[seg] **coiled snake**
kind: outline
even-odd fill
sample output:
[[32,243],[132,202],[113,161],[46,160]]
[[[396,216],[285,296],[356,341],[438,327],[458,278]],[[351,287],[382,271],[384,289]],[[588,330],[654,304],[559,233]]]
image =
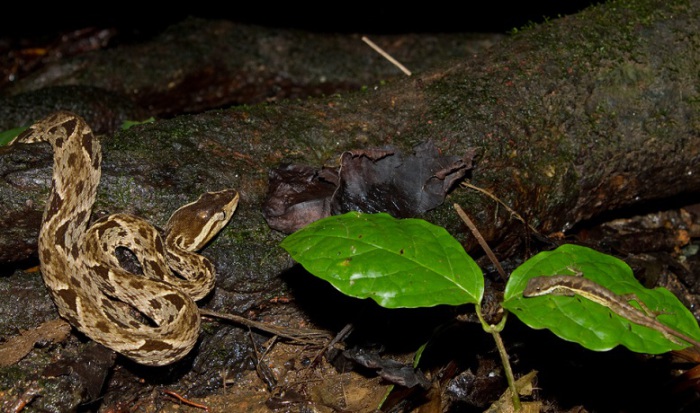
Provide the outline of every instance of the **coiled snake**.
[[[81,117],[69,112],[57,112],[38,122],[14,139],[11,144],[49,141],[54,151],[52,185],[44,212],[38,245],[42,276],[62,317],[90,338],[142,364],[157,366],[171,363],[180,359],[193,348],[199,335],[200,315],[195,302],[209,293],[214,286],[215,272],[211,261],[193,252],[200,249],[228,223],[238,204],[239,194],[234,190],[206,193],[194,202],[183,206],[173,213],[164,230],[164,240],[153,226],[141,218],[126,214],[115,214],[101,219],[88,226],[101,174],[101,147],[88,125]],[[142,274],[131,273],[123,269],[114,253],[119,246],[131,250],[139,262]]]

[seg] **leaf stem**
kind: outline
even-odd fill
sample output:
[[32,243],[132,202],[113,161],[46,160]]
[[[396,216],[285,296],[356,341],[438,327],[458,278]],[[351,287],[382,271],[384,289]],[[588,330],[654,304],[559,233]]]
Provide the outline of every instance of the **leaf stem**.
[[497,347],[499,354],[501,358],[509,388],[511,392],[513,406],[515,411],[521,411],[521,405],[517,388],[516,388],[514,376],[509,362],[509,358],[499,332],[496,328],[493,328],[491,332]]
[[511,392],[513,407],[515,411],[521,411],[521,404],[512,369],[509,361],[509,357],[506,350],[500,334],[504,327],[508,312],[506,312],[499,323],[495,325],[486,323],[483,317],[479,305],[475,306],[477,316],[482,324],[482,328],[487,332],[491,334],[494,339],[504,370],[509,388]]

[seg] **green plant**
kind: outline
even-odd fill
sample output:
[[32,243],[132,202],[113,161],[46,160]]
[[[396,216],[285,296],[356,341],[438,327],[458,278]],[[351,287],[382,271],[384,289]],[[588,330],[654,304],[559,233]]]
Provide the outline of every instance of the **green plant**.
[[[419,219],[396,219],[385,213],[371,214],[350,212],[317,221],[285,238],[280,245],[310,273],[327,281],[344,294],[358,298],[370,298],[386,308],[408,308],[472,304],[484,330],[493,335],[503,361],[515,409],[519,409],[520,404],[508,358],[499,334],[505,324],[506,316],[495,326],[486,322],[481,312],[481,302],[484,291],[483,272],[457,241],[443,228]],[[525,298],[522,293],[533,277],[578,274],[611,291],[616,299],[627,300],[623,294],[635,294],[628,302],[641,311],[650,311],[649,318],[659,321],[669,328],[695,339],[700,339],[700,328],[689,310],[670,292],[662,288],[646,289],[634,278],[632,270],[621,260],[585,247],[567,244],[552,251],[542,252],[534,256],[513,271],[507,282],[502,307],[516,316],[533,329],[547,328],[563,339],[576,342],[591,350],[602,351],[621,345],[633,351],[656,354],[687,347],[691,344],[668,336],[658,329],[634,323],[604,305],[579,296],[544,295],[539,297]]]
[[122,123],[121,128],[121,130],[127,130],[134,126],[145,124],[147,124],[155,122],[155,118],[154,117],[150,117],[142,121],[126,120]]
[[28,128],[26,127],[21,127],[17,128],[6,130],[0,132],[0,146],[2,146],[6,145],[22,132]]

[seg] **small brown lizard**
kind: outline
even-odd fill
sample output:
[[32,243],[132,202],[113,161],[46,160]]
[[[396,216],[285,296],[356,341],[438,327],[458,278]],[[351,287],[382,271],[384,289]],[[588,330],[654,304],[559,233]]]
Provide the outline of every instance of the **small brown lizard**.
[[[619,295],[587,278],[579,275],[555,275],[551,276],[540,276],[531,278],[523,292],[523,297],[535,297],[549,294],[553,295],[570,296],[578,295],[606,307],[619,316],[639,325],[653,329],[662,333],[668,339],[679,345],[685,345],[682,340],[700,349],[700,342],[658,321],[654,316],[650,316],[644,303],[633,294],[625,295]],[[637,302],[647,313],[635,307],[630,304],[632,300]]]

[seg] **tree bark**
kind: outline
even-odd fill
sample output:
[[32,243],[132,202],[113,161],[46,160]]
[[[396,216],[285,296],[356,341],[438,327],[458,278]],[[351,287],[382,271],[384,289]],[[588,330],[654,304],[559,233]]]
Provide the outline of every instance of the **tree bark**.
[[[408,152],[415,143],[433,140],[443,153],[460,156],[475,148],[480,152],[469,182],[492,193],[542,233],[563,232],[579,222],[606,211],[673,196],[697,193],[700,183],[698,160],[698,45],[696,31],[700,7],[696,3],[640,1],[608,3],[516,34],[475,58],[470,57],[357,92],[304,101],[290,101],[221,110],[143,125],[105,138],[104,174],[98,208],[106,212],[128,211],[141,214],[162,224],[172,210],[205,190],[232,187],[243,191],[237,229],[259,234],[242,249],[260,251],[259,242],[273,248],[282,235],[270,232],[260,213],[266,200],[268,172],[284,163],[333,166],[344,151],[393,145]],[[7,263],[30,258],[49,179],[51,158],[46,147],[1,148],[0,164],[4,235],[0,241],[0,261]],[[492,199],[474,191],[456,187],[447,204],[425,216],[458,236],[465,230],[448,204],[458,202],[471,214],[488,241],[497,244],[509,235],[521,238],[523,225]],[[465,239],[468,249],[475,244]]]
[[[0,87],[6,96],[13,98],[8,101],[0,100],[0,122],[11,115],[6,107],[26,103],[41,106],[40,98],[31,100],[23,95],[31,97],[48,88],[79,86],[108,90],[131,101],[153,116],[166,117],[220,107],[326,95],[358,89],[401,74],[400,70],[366,45],[359,34],[322,34],[292,30],[282,30],[237,24],[230,21],[187,18],[147,41],[94,51],[81,52],[80,46],[58,42],[47,46],[46,57],[28,67],[40,66],[30,74],[14,73],[7,75],[19,79]],[[504,36],[497,34],[429,34],[373,35],[369,37],[395,58],[417,71],[436,66],[448,60],[462,58],[486,49]],[[92,33],[96,38],[82,43],[95,44],[105,36],[102,30]],[[72,52],[71,58],[61,57]],[[112,107],[118,102],[108,102]],[[46,99],[46,92],[40,97]]]
[[[543,233],[563,231],[604,211],[698,191],[698,81],[695,71],[698,61],[696,35],[698,7],[695,3],[639,1],[606,4],[517,33],[475,58],[466,58],[362,91],[302,102],[286,102],[214,112],[127,132],[116,138],[123,142],[147,142],[166,138],[153,130],[200,139],[213,139],[229,152],[214,155],[201,145],[193,147],[188,165],[190,176],[211,175],[211,159],[239,166],[237,179],[217,180],[224,186],[248,185],[250,206],[259,210],[265,198],[265,173],[285,161],[316,166],[334,162],[343,151],[392,144],[407,150],[415,143],[433,139],[444,153],[460,155],[473,147],[482,151],[471,177],[471,183],[493,193]],[[450,201],[461,202],[471,212],[488,240],[495,241],[518,227],[502,207],[477,192],[457,190]],[[10,217],[22,203],[12,193],[18,189],[5,181],[1,192]],[[157,171],[163,155],[182,158],[174,153],[153,153],[155,164],[149,164],[148,154],[140,155],[142,163]],[[454,231],[461,231],[456,219],[436,216],[430,218]],[[40,194],[32,193],[35,213],[43,203]],[[119,150],[135,150],[122,143]],[[216,127],[216,135],[205,132]]]

